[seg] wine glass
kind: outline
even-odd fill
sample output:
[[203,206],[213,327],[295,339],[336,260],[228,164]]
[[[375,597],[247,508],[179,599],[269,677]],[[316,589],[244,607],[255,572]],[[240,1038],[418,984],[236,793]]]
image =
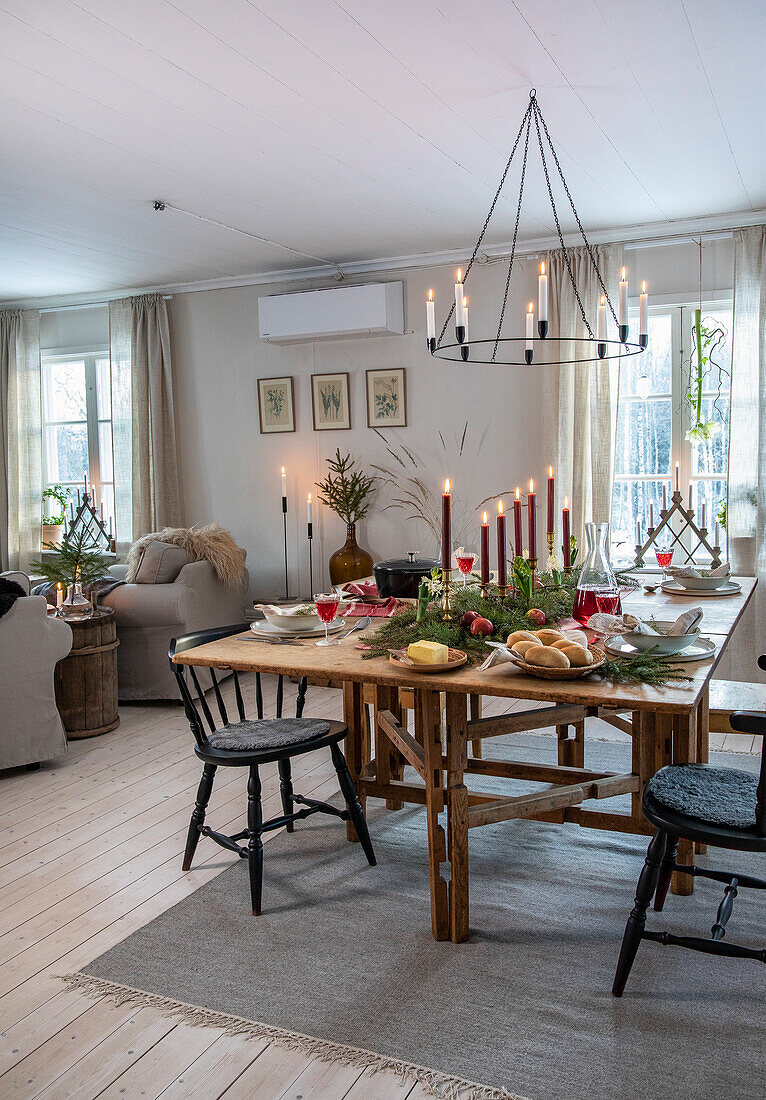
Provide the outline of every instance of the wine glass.
[[620,613],[621,609],[621,604],[619,588],[609,587],[597,588],[594,592],[594,596],[598,613],[616,615]]
[[672,561],[673,557],[673,545],[655,546],[655,555],[658,565],[663,569],[663,580],[666,579],[665,571]]
[[463,586],[465,589],[467,582],[467,575],[470,574],[477,559],[477,555],[470,551],[465,550],[461,548],[460,553],[456,553],[456,559],[459,570],[463,577]]
[[327,646],[339,644],[339,639],[330,639],[328,635],[328,625],[335,620],[341,601],[340,595],[336,592],[330,593],[318,594],[314,594],[314,601],[317,613],[325,628],[325,637],[315,643],[318,646]]

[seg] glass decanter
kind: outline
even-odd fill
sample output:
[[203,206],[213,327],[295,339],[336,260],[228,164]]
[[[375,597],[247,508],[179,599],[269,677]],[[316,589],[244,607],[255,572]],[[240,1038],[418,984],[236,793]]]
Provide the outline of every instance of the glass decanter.
[[82,591],[82,584],[74,581],[68,588],[66,597],[58,612],[61,617],[68,621],[79,621],[91,617],[93,613],[93,605],[84,595]]
[[606,589],[612,591],[617,595],[616,614],[621,614],[621,604],[619,600],[619,587],[608,557],[609,523],[585,523],[586,544],[586,556],[582,567],[574,602],[573,617],[584,626],[590,617],[598,612],[596,596],[597,591],[602,597]]

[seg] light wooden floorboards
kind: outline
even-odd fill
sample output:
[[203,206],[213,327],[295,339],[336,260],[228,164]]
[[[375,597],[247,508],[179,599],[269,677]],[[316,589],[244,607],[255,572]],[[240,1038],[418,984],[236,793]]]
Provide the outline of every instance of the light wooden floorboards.
[[[96,1002],[64,987],[59,975],[79,969],[224,870],[235,857],[203,839],[192,872],[181,872],[181,858],[200,771],[183,713],[179,707],[122,707],[120,728],[108,735],[72,743],[67,757],[36,772],[0,773],[0,1098],[106,1100],[203,1098],[241,1100],[424,1100],[425,1092],[389,1073],[368,1074],[336,1064],[323,1063],[264,1041],[228,1036],[213,1028],[192,1028],[147,1007],[117,1006],[107,998]],[[210,821],[228,832],[241,826],[245,808],[245,776],[240,771],[220,769],[211,802]],[[328,753],[297,758],[292,768],[301,793],[326,798],[338,789]],[[340,718],[340,693],[331,689],[310,688],[307,714]],[[279,813],[279,789],[275,766],[263,770],[264,813]],[[588,737],[620,741],[628,737],[602,723],[590,722]],[[520,708],[519,701],[487,699],[486,715]],[[274,685],[265,678],[267,716],[273,707]],[[732,750],[749,751],[754,747],[731,743]]]

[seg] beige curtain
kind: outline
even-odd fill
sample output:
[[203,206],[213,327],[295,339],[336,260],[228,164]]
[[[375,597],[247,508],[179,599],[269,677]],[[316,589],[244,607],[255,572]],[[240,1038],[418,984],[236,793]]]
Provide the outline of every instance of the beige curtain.
[[757,657],[766,652],[766,540],[763,535],[766,522],[766,225],[735,231],[733,326],[727,521],[729,555],[733,574],[758,577],[756,592],[730,644],[731,667],[729,675],[740,680],[762,680],[766,678],[756,665]]
[[[558,509],[567,495],[570,499],[572,532],[583,546],[583,523],[609,521],[611,516],[619,375],[619,359],[593,363],[570,363],[546,368],[543,420],[544,454],[555,455]],[[591,348],[579,341],[589,337],[572,287],[563,249],[548,253],[549,291],[549,340],[561,335],[563,342],[546,344],[547,363],[552,364],[557,360],[582,358],[587,354],[595,354],[595,342]],[[584,246],[566,250],[585,312],[595,336],[598,304],[602,293],[593,264]],[[619,273],[623,260],[623,245],[591,246],[610,297],[616,308]],[[607,311],[609,339],[617,339],[616,328]]]
[[[170,337],[167,304],[162,295],[151,294],[110,302],[110,322],[114,413],[118,416],[115,431],[115,465],[126,464],[130,455],[130,495],[125,493],[126,477],[117,504],[117,523],[125,532],[130,517],[129,541],[166,526],[178,526],[181,522],[179,479],[177,456]],[[127,414],[127,384],[130,379],[130,419]]]
[[6,310],[0,312],[0,569],[29,571],[30,562],[39,556],[40,546],[43,484],[40,351],[39,346],[39,314],[35,311]]

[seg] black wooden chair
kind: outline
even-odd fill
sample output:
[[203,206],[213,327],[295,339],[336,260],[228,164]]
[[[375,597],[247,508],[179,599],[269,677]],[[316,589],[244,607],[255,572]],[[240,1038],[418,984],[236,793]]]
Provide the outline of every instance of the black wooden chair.
[[[766,881],[743,874],[676,864],[677,841],[682,838],[721,848],[752,852],[766,852],[766,715],[754,712],[735,712],[730,717],[730,725],[735,731],[764,737],[759,775],[706,764],[671,765],[660,769],[646,786],[643,798],[643,813],[657,830],[649,845],[644,866],[638,881],[634,907],[627,922],[612,990],[615,996],[621,997],[642,938],[714,955],[752,959],[766,963],[766,949],[752,949],[723,940],[739,887],[766,889]],[[655,911],[662,911],[673,871],[725,883],[725,889],[709,939],[646,930],[646,910],[654,897]],[[765,654],[758,659],[759,668],[766,670]]]
[[[278,677],[276,719],[263,719],[263,700],[260,676],[256,677],[256,720],[247,720],[240,681],[236,670],[232,674],[238,721],[229,721],[219,679],[210,668],[211,687],[220,719],[218,728],[196,667],[173,664],[173,656],[186,650],[248,630],[248,623],[187,634],[170,641],[169,655],[196,745],[194,750],[204,765],[189,829],[182,870],[189,871],[200,835],[208,837],[248,861],[253,915],[261,914],[263,858],[262,833],[283,827],[292,832],[294,822],[322,812],[352,822],[370,866],[376,862],[364,814],[339,743],[347,736],[347,726],[341,722],[302,717],[306,691],[306,678],[300,679],[295,718],[282,718],[283,679]],[[247,827],[230,837],[205,826],[205,816],[218,766],[249,768]],[[341,810],[327,803],[296,794],[292,787],[291,758],[328,746],[347,808]],[[262,812],[259,766],[277,761],[283,814],[264,822]],[[247,847],[238,842],[247,840]]]

